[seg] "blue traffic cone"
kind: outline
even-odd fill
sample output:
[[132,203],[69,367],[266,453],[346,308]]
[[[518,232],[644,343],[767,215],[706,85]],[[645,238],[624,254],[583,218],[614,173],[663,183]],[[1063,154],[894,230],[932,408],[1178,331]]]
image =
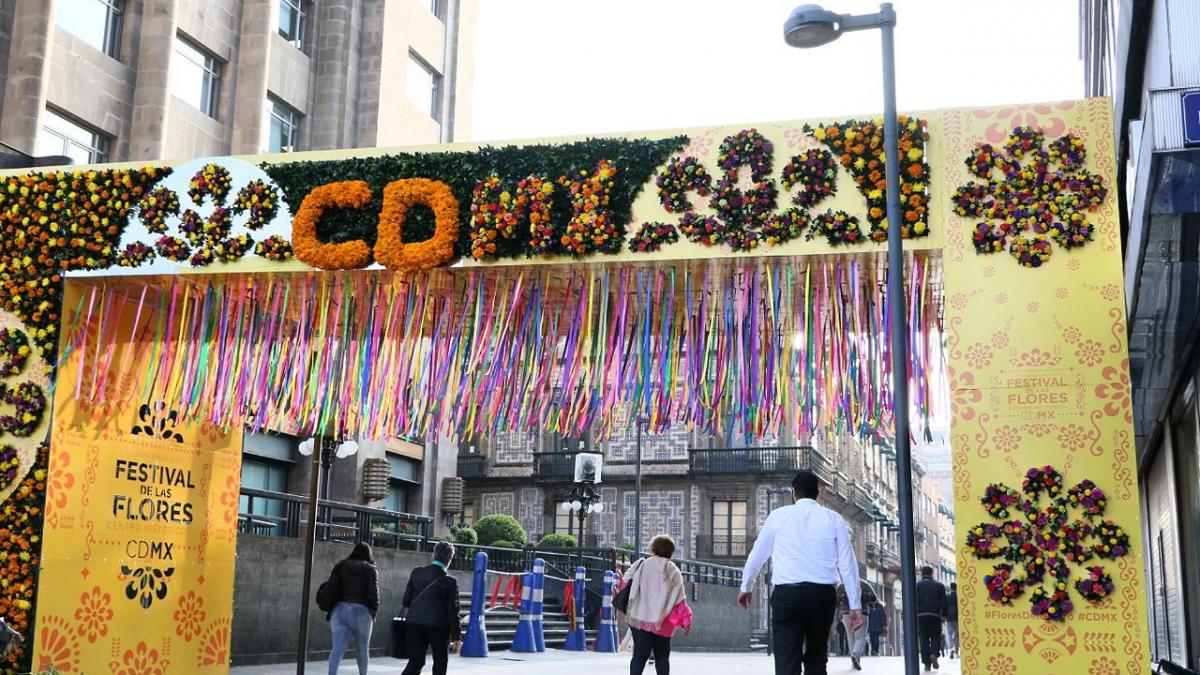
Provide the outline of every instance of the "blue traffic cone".
[[585,593],[586,569],[580,565],[576,570],[573,588],[566,587],[573,590],[574,618],[573,625],[566,638],[564,649],[572,651],[585,651],[587,647],[587,641],[585,629]]
[[532,606],[532,590],[534,573],[525,573],[520,606],[520,616],[511,649],[512,652],[525,653],[535,653],[537,649],[534,632]]
[[600,627],[595,644],[595,652],[618,652],[618,643],[616,625],[612,604],[613,596],[613,589],[617,576],[613,571],[606,571],[604,577],[604,591]]
[[487,635],[484,611],[485,581],[488,559],[486,552],[481,551],[476,554],[472,585],[471,606],[467,631],[460,652],[462,657],[488,657]]
[[545,560],[537,557],[534,561],[532,596],[532,622],[534,639],[537,652],[545,652],[545,645],[543,615],[544,603]]

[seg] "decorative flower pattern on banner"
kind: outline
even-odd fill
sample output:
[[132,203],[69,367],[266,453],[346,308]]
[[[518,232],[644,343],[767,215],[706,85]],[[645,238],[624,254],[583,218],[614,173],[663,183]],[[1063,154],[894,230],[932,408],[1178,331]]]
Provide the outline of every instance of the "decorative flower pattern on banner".
[[149,648],[145,641],[138,643],[135,649],[125,650],[120,659],[110,662],[109,668],[112,675],[168,675],[171,661],[160,654],[158,650]]
[[174,441],[181,444],[184,442],[184,438],[177,430],[180,423],[178,412],[170,409],[164,401],[155,401],[152,405],[148,403],[142,404],[138,410],[138,419],[131,431],[132,435],[145,435],[151,437]]
[[[993,521],[979,524],[969,530],[965,543],[967,553],[979,560],[1002,559],[982,581],[992,602],[1009,606],[1030,587],[1030,614],[1049,621],[1064,621],[1075,609],[1070,595],[1072,566],[1081,566],[1096,557],[1114,561],[1129,552],[1129,535],[1111,519],[1097,522],[1104,514],[1108,496],[1092,480],[1086,479],[1064,491],[1064,478],[1053,466],[1033,467],[1026,472],[1020,492],[1002,483],[987,485],[980,501]],[[1115,589],[1115,584],[1103,566],[1087,566],[1084,575],[1075,577],[1074,590],[1084,601],[1094,604],[1102,603]],[[1072,511],[1080,515],[1071,521]]]
[[973,225],[973,243],[977,254],[989,254],[1007,250],[1023,267],[1038,267],[1050,260],[1055,246],[1066,249],[1081,247],[1092,241],[1094,228],[1087,215],[1102,204],[1107,194],[1103,179],[1085,168],[1086,149],[1082,140],[1073,134],[1066,134],[1047,144],[1041,128],[1016,126],[1001,150],[989,144],[977,145],[965,162],[971,173],[987,182],[972,181],[958,187],[951,198],[958,216],[982,220]]
[[92,590],[81,595],[80,604],[74,614],[74,619],[78,621],[77,634],[91,643],[95,643],[99,638],[107,636],[109,625],[114,616],[114,611],[111,606],[112,596],[108,593],[103,591],[99,586],[95,586]]
[[189,642],[200,635],[206,616],[203,597],[199,596],[193,591],[189,591],[180,597],[178,607],[172,615],[176,628],[175,633]]
[[80,660],[78,636],[73,628],[62,616],[45,616],[40,621],[38,642],[41,646],[36,665],[37,672],[80,673]]
[[200,651],[197,664],[199,667],[224,666],[228,664],[230,655],[230,621],[227,617],[211,622],[207,627],[202,638]]

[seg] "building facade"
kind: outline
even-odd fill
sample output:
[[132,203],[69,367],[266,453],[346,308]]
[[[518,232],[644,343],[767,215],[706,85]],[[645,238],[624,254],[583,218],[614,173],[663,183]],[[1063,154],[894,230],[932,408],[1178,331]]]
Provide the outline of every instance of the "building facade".
[[1194,38],[1200,22],[1200,5],[1190,0],[1086,0],[1081,3],[1081,48],[1088,96],[1112,96],[1123,237],[1133,407],[1145,549],[1152,660],[1167,659],[1194,669],[1200,668],[1200,436],[1196,392],[1200,377],[1200,310],[1200,51]]
[[[874,588],[896,625],[899,621],[900,563],[895,454],[890,445],[832,433],[798,444],[787,440],[741,444],[692,433],[681,426],[660,434],[641,434],[641,535],[643,551],[652,537],[663,532],[676,539],[681,557],[741,567],[771,509],[790,503],[790,483],[797,470],[812,470],[824,481],[821,503],[843,514],[849,527],[862,579]],[[467,523],[490,514],[515,515],[534,541],[548,533],[580,534],[578,517],[559,508],[572,486],[576,452],[591,452],[603,455],[602,482],[596,486],[605,509],[584,520],[585,546],[634,548],[638,500],[636,478],[639,442],[636,425],[617,425],[614,434],[603,442],[552,435],[515,434],[460,443],[457,474],[465,480],[463,518]],[[953,579],[953,523],[950,509],[941,500],[935,482],[921,474],[913,480],[917,565],[931,565],[947,583]],[[758,618],[765,629],[767,616],[766,593],[759,593]],[[892,631],[893,651],[900,631]],[[952,551],[949,561],[942,557],[947,547]]]
[[0,141],[12,152],[41,156],[67,156],[76,164],[358,147],[444,143],[466,135],[470,126],[475,0],[74,0],[16,0],[0,4]]

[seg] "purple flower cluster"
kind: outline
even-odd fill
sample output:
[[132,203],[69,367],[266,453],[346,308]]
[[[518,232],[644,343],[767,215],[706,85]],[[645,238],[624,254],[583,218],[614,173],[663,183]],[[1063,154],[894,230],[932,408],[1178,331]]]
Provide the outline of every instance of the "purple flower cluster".
[[679,240],[679,234],[675,226],[667,223],[648,222],[641,225],[638,232],[631,239],[628,244],[630,252],[652,252],[661,250],[664,244],[673,244]]
[[793,204],[807,208],[813,207],[836,193],[838,162],[830,152],[825,150],[810,149],[801,155],[794,156],[784,168],[781,182],[784,190],[789,191],[798,183],[802,189],[793,198]]
[[13,484],[17,479],[17,475],[19,467],[19,460],[16,448],[10,445],[0,445],[0,490],[4,490]]
[[131,242],[121,249],[117,257],[117,265],[130,268],[138,267],[154,258],[155,254],[151,247],[141,242]]
[[688,156],[683,158],[672,158],[668,164],[656,178],[656,186],[660,202],[669,213],[686,213],[692,209],[693,205],[687,197],[688,191],[694,191],[701,196],[709,196],[712,185],[712,177],[695,157]]

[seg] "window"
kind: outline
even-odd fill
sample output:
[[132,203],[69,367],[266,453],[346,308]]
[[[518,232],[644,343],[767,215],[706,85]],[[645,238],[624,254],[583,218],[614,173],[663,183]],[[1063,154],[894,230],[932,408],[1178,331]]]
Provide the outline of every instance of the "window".
[[[288,479],[288,465],[281,463],[243,455],[241,478],[241,487],[278,492],[286,492]],[[284,517],[285,502],[279,500],[243,495],[239,499],[239,512],[244,514],[263,515],[278,517]]]
[[43,156],[52,155],[63,155],[71,157],[73,162],[81,164],[108,162],[110,141],[108,137],[72,121],[48,108],[44,113],[44,122],[36,140],[35,154]]
[[306,25],[308,13],[308,0],[280,0],[280,12],[278,30],[280,35],[299,49],[303,50],[306,37]]
[[712,556],[741,556],[747,553],[746,525],[747,521],[747,501],[730,501],[718,500],[713,502],[712,549]]
[[383,500],[382,508],[393,511],[408,513],[410,494],[419,484],[419,463],[415,461],[389,452],[386,456],[391,469],[389,487],[386,495]]
[[178,58],[171,68],[170,81],[172,94],[215,119],[218,117],[221,70],[222,64],[212,55],[178,35],[175,41],[175,53]]
[[124,0],[59,0],[55,12],[55,22],[61,28],[114,58],[119,58]]
[[301,122],[303,118],[298,112],[273,97],[268,97],[271,104],[270,117],[270,129],[268,143],[268,151],[273,153],[286,152],[292,152],[298,149]]
[[411,51],[407,73],[407,96],[412,103],[426,112],[435,120],[440,120],[441,81],[443,77],[418,56]]
[[574,535],[578,529],[578,522],[577,515],[573,512],[564,512],[559,508],[555,508],[554,531],[556,533],[570,534]]

